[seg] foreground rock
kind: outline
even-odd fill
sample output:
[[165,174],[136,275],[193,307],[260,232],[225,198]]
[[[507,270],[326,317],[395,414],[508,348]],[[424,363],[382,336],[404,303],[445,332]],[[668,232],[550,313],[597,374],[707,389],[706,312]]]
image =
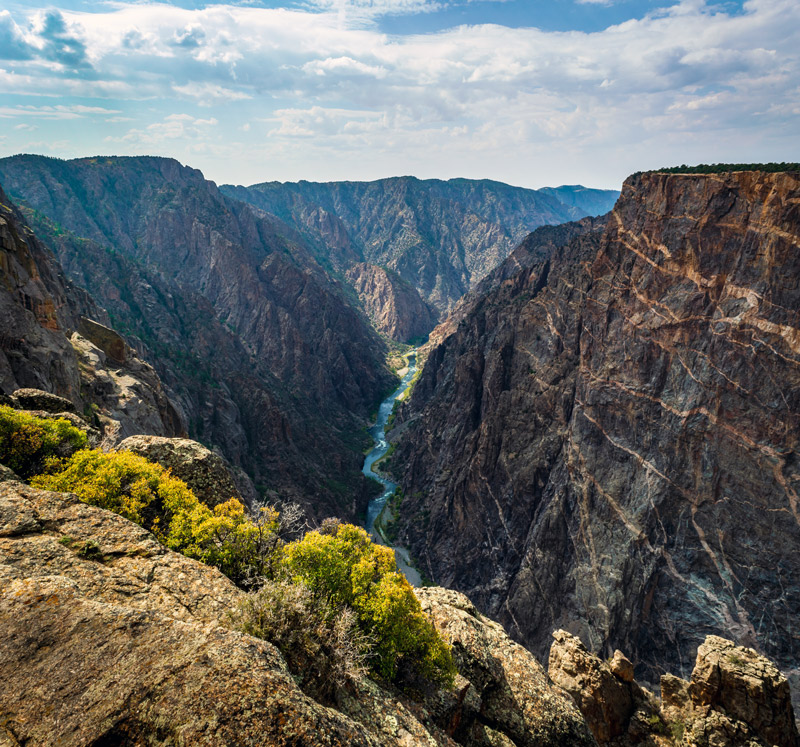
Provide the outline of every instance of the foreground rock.
[[560,630],[555,632],[549,660],[549,676],[575,699],[598,743],[626,747],[634,745],[680,745],[687,747],[795,747],[800,743],[792,709],[789,685],[786,679],[769,660],[753,651],[716,636],[708,636],[698,649],[690,683],[670,674],[661,677],[661,700],[632,679],[632,665],[619,650],[608,663],[589,653],[578,637]]
[[511,744],[521,747],[544,745],[591,745],[593,740],[580,714],[565,693],[553,687],[542,667],[530,653],[508,637],[502,626],[480,615],[468,598],[460,593],[440,588],[420,588],[415,590],[423,608],[431,617],[439,633],[451,644],[455,661],[463,681],[457,685],[457,696],[447,710],[448,721],[453,725],[453,734],[461,744],[478,745]]
[[227,613],[245,594],[217,571],[165,549],[149,533],[117,515],[81,503],[75,496],[37,490],[14,481],[0,483],[0,704],[0,744],[73,746],[122,744],[173,745],[427,745],[537,745],[592,744],[581,715],[565,695],[550,687],[539,664],[506,637],[499,625],[479,617],[463,596],[441,591],[420,592],[440,631],[453,641],[461,674],[456,692],[429,694],[425,703],[406,699],[366,679],[338,697],[338,709],[323,706],[300,691],[277,650],[269,643],[229,630]]
[[247,477],[242,474],[238,482],[244,489],[240,490],[233,478],[232,469],[222,458],[199,443],[189,439],[137,435],[125,439],[117,446],[117,450],[131,451],[150,460],[158,463],[171,471],[172,475],[184,481],[201,501],[211,508],[230,499],[235,498],[251,508],[255,506],[257,495],[255,489]]

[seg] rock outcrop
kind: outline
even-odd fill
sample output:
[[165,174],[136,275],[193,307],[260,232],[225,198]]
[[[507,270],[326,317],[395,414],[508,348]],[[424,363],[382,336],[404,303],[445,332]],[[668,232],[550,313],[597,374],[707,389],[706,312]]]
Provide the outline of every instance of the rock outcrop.
[[452,703],[445,702],[445,709],[452,736],[461,744],[515,745],[519,747],[532,747],[548,744],[580,746],[592,744],[592,738],[574,706],[549,680],[543,668],[529,652],[509,638],[502,626],[482,616],[466,596],[448,589],[423,587],[415,590],[424,611],[429,614],[440,634],[450,643],[461,680],[455,684],[457,692]]
[[115,514],[83,504],[75,496],[37,490],[16,482],[1,482],[0,487],[0,733],[0,743],[49,745],[124,744],[174,745],[372,745],[493,747],[512,744],[552,747],[593,743],[580,713],[567,696],[549,684],[541,667],[494,623],[481,617],[463,596],[442,590],[420,591],[422,604],[430,611],[439,630],[453,642],[461,674],[456,691],[429,695],[424,702],[409,700],[366,679],[341,694],[336,708],[323,706],[301,692],[277,650],[268,643],[231,630],[227,614],[245,595],[217,571],[165,549],[147,532]]
[[617,650],[611,662],[605,662],[588,652],[579,639],[563,630],[553,633],[555,639],[550,652],[548,673],[553,682],[566,690],[576,701],[598,743],[626,747],[635,745],[701,747],[795,747],[799,740],[787,680],[768,659],[719,637],[709,635],[699,647],[690,683],[667,673],[661,679],[661,700],[633,680],[631,663]]
[[590,651],[607,657],[617,648],[628,653],[642,682],[656,682],[666,670],[688,677],[695,649],[710,634],[723,635],[768,656],[785,672],[797,671],[796,621],[800,610],[800,519],[797,502],[800,455],[800,296],[795,279],[800,273],[800,174],[740,172],[710,175],[643,174],[629,178],[604,230],[586,232],[516,273],[505,267],[506,278],[474,303],[446,339],[432,349],[414,392],[397,415],[403,429],[391,464],[403,466],[398,542],[411,550],[431,579],[467,592],[481,611],[496,617],[539,657],[547,655],[550,630],[564,626],[580,636]]
[[377,330],[397,341],[406,342],[425,337],[434,326],[435,314],[421,298],[415,288],[402,279],[395,273],[384,268],[364,263],[357,263],[347,271],[346,276],[356,292],[368,316]]
[[189,439],[169,438],[141,435],[126,438],[118,444],[117,449],[131,451],[170,470],[172,475],[184,481],[199,499],[209,507],[213,507],[233,497],[253,509],[257,501],[256,489],[245,475],[238,475],[239,480],[234,479],[235,473],[232,467],[221,457],[197,442]]

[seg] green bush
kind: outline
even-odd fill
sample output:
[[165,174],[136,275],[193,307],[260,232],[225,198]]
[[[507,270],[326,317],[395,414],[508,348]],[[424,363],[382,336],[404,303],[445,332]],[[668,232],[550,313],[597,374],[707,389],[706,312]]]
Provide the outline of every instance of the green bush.
[[244,583],[251,577],[272,574],[280,543],[277,536],[278,514],[274,509],[263,509],[253,521],[238,500],[232,499],[211,509],[200,501],[183,481],[173,477],[160,465],[127,451],[104,453],[98,449],[77,451],[67,462],[55,466],[58,470],[51,473],[38,475],[31,480],[31,485],[50,490],[75,493],[84,502],[115,512],[153,532],[158,539],[169,548],[216,567],[237,583]]
[[358,680],[367,674],[366,660],[370,649],[369,641],[359,629],[356,617],[352,610],[345,607],[334,614],[302,584],[293,584],[286,581],[267,582],[256,592],[248,595],[230,615],[234,627],[244,633],[267,640],[278,648],[304,692],[318,699],[332,701],[338,688]]
[[8,406],[0,405],[0,462],[21,477],[26,478],[43,470],[48,459],[67,457],[77,450],[87,448],[87,435],[64,418],[52,419],[40,418],[12,408]]
[[371,669],[386,680],[417,678],[432,684],[450,686],[454,680],[455,668],[449,648],[423,613],[408,581],[397,570],[393,551],[389,548],[373,544],[364,529],[343,523],[334,534],[309,533],[301,540],[288,544],[285,548],[285,567],[292,581],[306,586],[317,601],[329,610],[353,609],[362,632],[371,639]]

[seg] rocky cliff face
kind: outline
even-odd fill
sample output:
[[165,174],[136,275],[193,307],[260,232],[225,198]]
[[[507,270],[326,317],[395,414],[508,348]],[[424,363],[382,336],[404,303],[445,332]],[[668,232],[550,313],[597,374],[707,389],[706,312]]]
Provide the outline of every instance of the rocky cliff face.
[[198,172],[165,158],[84,159],[70,162],[35,157],[17,157],[0,161],[0,180],[25,201],[36,229],[52,243],[66,271],[107,307],[112,319],[154,363],[187,418],[191,435],[218,448],[232,463],[247,470],[270,496],[300,500],[313,514],[355,516],[369,490],[360,474],[361,444],[358,435],[365,418],[393,381],[384,363],[385,348],[362,314],[353,309],[339,284],[325,273],[290,229],[253,208],[227,199]]
[[517,243],[535,227],[545,224],[558,224],[586,214],[578,208],[562,203],[554,196],[495,182],[460,179],[445,181],[400,177],[372,182],[298,183],[266,183],[247,187],[222,186],[223,193],[257,206],[293,225],[317,248],[317,256],[343,272],[359,261],[389,268],[418,290],[423,299],[441,314],[447,312],[462,295],[505,258]]
[[521,641],[543,657],[553,628],[562,627],[581,636],[591,650],[608,655],[617,647],[629,654],[643,680],[654,683],[666,669],[688,676],[694,650],[707,634],[721,634],[773,658],[785,672],[795,672],[799,657],[795,635],[800,596],[797,546],[800,530],[797,502],[800,376],[799,317],[800,174],[744,172],[711,176],[646,174],[629,178],[604,231],[584,233],[557,250],[557,260],[544,258],[509,276],[472,306],[453,332],[431,352],[418,385],[398,419],[404,421],[394,463],[404,466],[400,537],[435,581],[467,591],[483,611],[498,616]]
[[[55,257],[39,241],[16,208],[0,189],[0,310],[3,322],[0,332],[0,388],[9,395],[22,387],[51,392],[65,398],[73,411],[87,412],[101,429],[104,441],[111,445],[127,435],[143,432],[171,436],[185,432],[185,422],[182,414],[168,398],[155,371],[131,351],[121,336],[96,320],[107,321],[107,315],[86,293],[66,279]],[[103,348],[113,352],[112,359]]]
[[414,339],[426,337],[434,325],[435,313],[421,298],[415,288],[404,281],[396,274],[384,268],[364,263],[357,263],[347,271],[346,276],[356,292],[368,316],[377,330],[398,341],[409,342]]

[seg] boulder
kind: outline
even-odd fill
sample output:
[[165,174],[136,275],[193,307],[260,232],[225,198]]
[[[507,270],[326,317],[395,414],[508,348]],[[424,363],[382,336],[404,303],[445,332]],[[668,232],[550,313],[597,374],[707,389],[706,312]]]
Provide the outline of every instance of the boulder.
[[594,741],[581,714],[565,692],[553,686],[543,668],[529,652],[510,638],[501,625],[482,616],[466,596],[455,591],[439,588],[414,589],[423,609],[431,618],[437,630],[452,647],[454,659],[461,677],[450,702],[440,702],[438,717],[439,723],[450,723],[449,732],[458,742],[483,747],[514,744],[518,747],[544,747],[548,745],[592,745]]
[[76,409],[74,405],[70,400],[52,393],[37,389],[31,388],[20,388],[13,392],[12,396],[16,402],[19,409],[30,410],[38,410],[56,414],[66,412],[75,413]]
[[[688,690],[693,712],[710,714],[699,719],[693,730],[705,734],[712,731],[719,731],[732,737],[725,744],[734,745],[741,734],[747,734],[755,743],[780,747],[797,747],[798,737],[788,681],[772,662],[752,649],[735,645],[732,641],[710,634],[698,648],[697,657]],[[725,717],[721,720],[711,713],[713,711]],[[743,722],[747,729],[734,722]]]
[[231,468],[224,459],[201,444],[191,439],[139,435],[126,438],[117,445],[116,450],[128,450],[168,468],[174,476],[184,481],[193,491],[197,497],[209,507],[213,507],[232,498],[239,500],[252,508],[254,504],[252,495],[243,496],[234,481]]
[[4,465],[0,464],[0,482],[19,481],[20,479],[12,470]]
[[614,738],[626,733],[634,707],[631,690],[627,682],[617,677],[610,666],[588,651],[579,638],[563,630],[557,630],[552,634],[555,640],[550,651],[548,673],[553,682],[568,692],[574,699],[598,742],[605,743]]

